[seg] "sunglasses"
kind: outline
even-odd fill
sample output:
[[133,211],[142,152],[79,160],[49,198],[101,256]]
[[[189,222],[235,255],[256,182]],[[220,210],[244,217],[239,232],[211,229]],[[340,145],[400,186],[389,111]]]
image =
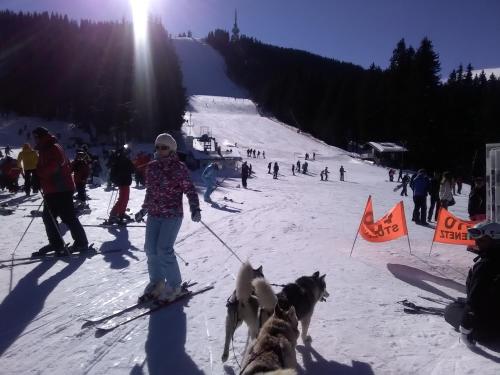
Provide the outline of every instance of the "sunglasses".
[[155,148],[157,150],[169,150],[169,147],[168,146],[160,145],[156,145]]
[[484,229],[478,228],[470,228],[467,230],[469,239],[478,239],[487,236],[493,239],[500,239],[500,234],[495,231],[485,231]]

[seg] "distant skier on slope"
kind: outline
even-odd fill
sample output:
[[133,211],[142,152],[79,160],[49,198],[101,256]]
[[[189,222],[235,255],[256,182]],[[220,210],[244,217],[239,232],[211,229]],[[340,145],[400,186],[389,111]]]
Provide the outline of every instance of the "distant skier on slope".
[[183,210],[182,197],[184,193],[188,197],[192,221],[199,222],[201,217],[197,192],[191,180],[186,165],[180,161],[176,153],[177,145],[171,134],[163,133],[156,138],[155,145],[156,151],[155,160],[149,163],[146,172],[146,193],[142,209],[136,214],[135,221],[141,221],[145,214],[148,214],[146,225],[145,249],[148,260],[147,264],[150,282],[146,287],[142,299],[157,299],[162,302],[173,300],[181,291],[182,280],[175,252],[173,247],[183,219]]
[[246,161],[242,164],[241,174],[242,184],[243,188],[247,189],[247,180],[250,174],[250,170]]
[[268,165],[268,174],[271,174],[272,162],[269,162]]
[[276,179],[278,178],[279,167],[277,162],[274,163],[273,172],[273,178]]
[[212,202],[211,197],[212,192],[216,189],[218,170],[219,172],[219,165],[215,162],[211,162],[205,169],[202,174],[202,179],[206,186],[206,190],[204,196],[204,200],[209,203]]
[[345,170],[343,166],[342,164],[339,170],[340,176],[340,181],[344,181],[344,176],[346,171]]

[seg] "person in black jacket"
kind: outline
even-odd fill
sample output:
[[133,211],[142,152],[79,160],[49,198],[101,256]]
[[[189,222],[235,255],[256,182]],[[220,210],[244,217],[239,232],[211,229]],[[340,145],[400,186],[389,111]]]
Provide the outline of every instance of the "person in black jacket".
[[429,191],[430,199],[430,206],[428,212],[427,221],[431,221],[435,207],[435,213],[434,217],[437,222],[440,206],[439,192],[440,186],[440,176],[438,172],[434,172],[433,176],[430,182],[430,187]]
[[445,319],[452,324],[451,317],[458,312],[461,312],[460,326],[461,340],[468,346],[474,346],[477,340],[482,341],[496,340],[500,338],[500,224],[493,222],[483,222],[468,229],[469,237],[475,240],[476,244],[479,248],[479,256],[475,259],[475,263],[469,271],[466,284],[467,294],[466,300],[455,302],[446,307]]
[[250,171],[247,163],[245,160],[242,165],[241,174],[242,184],[243,188],[247,189],[247,180],[250,174]]
[[109,222],[114,223],[121,222],[126,219],[127,219],[125,214],[129,199],[130,190],[130,186],[132,182],[132,175],[134,172],[134,167],[126,152],[126,148],[124,147],[117,151],[112,161],[110,171],[110,176],[111,182],[119,188],[119,195],[115,204],[110,213]]
[[474,221],[482,221],[486,219],[486,188],[484,180],[482,177],[476,177],[474,180],[474,185],[470,192],[468,204],[468,211],[470,219]]

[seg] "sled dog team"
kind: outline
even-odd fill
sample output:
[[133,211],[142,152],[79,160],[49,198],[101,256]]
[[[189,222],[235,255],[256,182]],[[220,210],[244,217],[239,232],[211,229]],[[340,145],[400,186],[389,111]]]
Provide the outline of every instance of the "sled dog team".
[[223,363],[228,359],[230,342],[237,328],[245,321],[251,341],[244,358],[240,374],[244,375],[259,374],[290,375],[296,374],[295,370],[297,363],[295,351],[299,335],[298,322],[301,323],[301,337],[304,344],[311,341],[308,330],[315,306],[318,301],[324,301],[329,295],[326,289],[325,275],[320,276],[319,272],[315,272],[312,276],[302,276],[292,283],[285,285],[279,293],[275,294],[271,286],[264,278],[262,267],[254,269],[247,261],[241,267],[237,277],[236,289],[227,302],[226,330],[224,350],[222,356]]

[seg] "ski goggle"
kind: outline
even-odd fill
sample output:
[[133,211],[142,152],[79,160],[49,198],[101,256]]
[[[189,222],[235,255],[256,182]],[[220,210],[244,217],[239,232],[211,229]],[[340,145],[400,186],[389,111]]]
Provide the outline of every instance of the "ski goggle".
[[500,234],[497,230],[493,230],[487,227],[480,228],[472,227],[467,230],[469,239],[478,239],[487,236],[493,239],[500,239]]

